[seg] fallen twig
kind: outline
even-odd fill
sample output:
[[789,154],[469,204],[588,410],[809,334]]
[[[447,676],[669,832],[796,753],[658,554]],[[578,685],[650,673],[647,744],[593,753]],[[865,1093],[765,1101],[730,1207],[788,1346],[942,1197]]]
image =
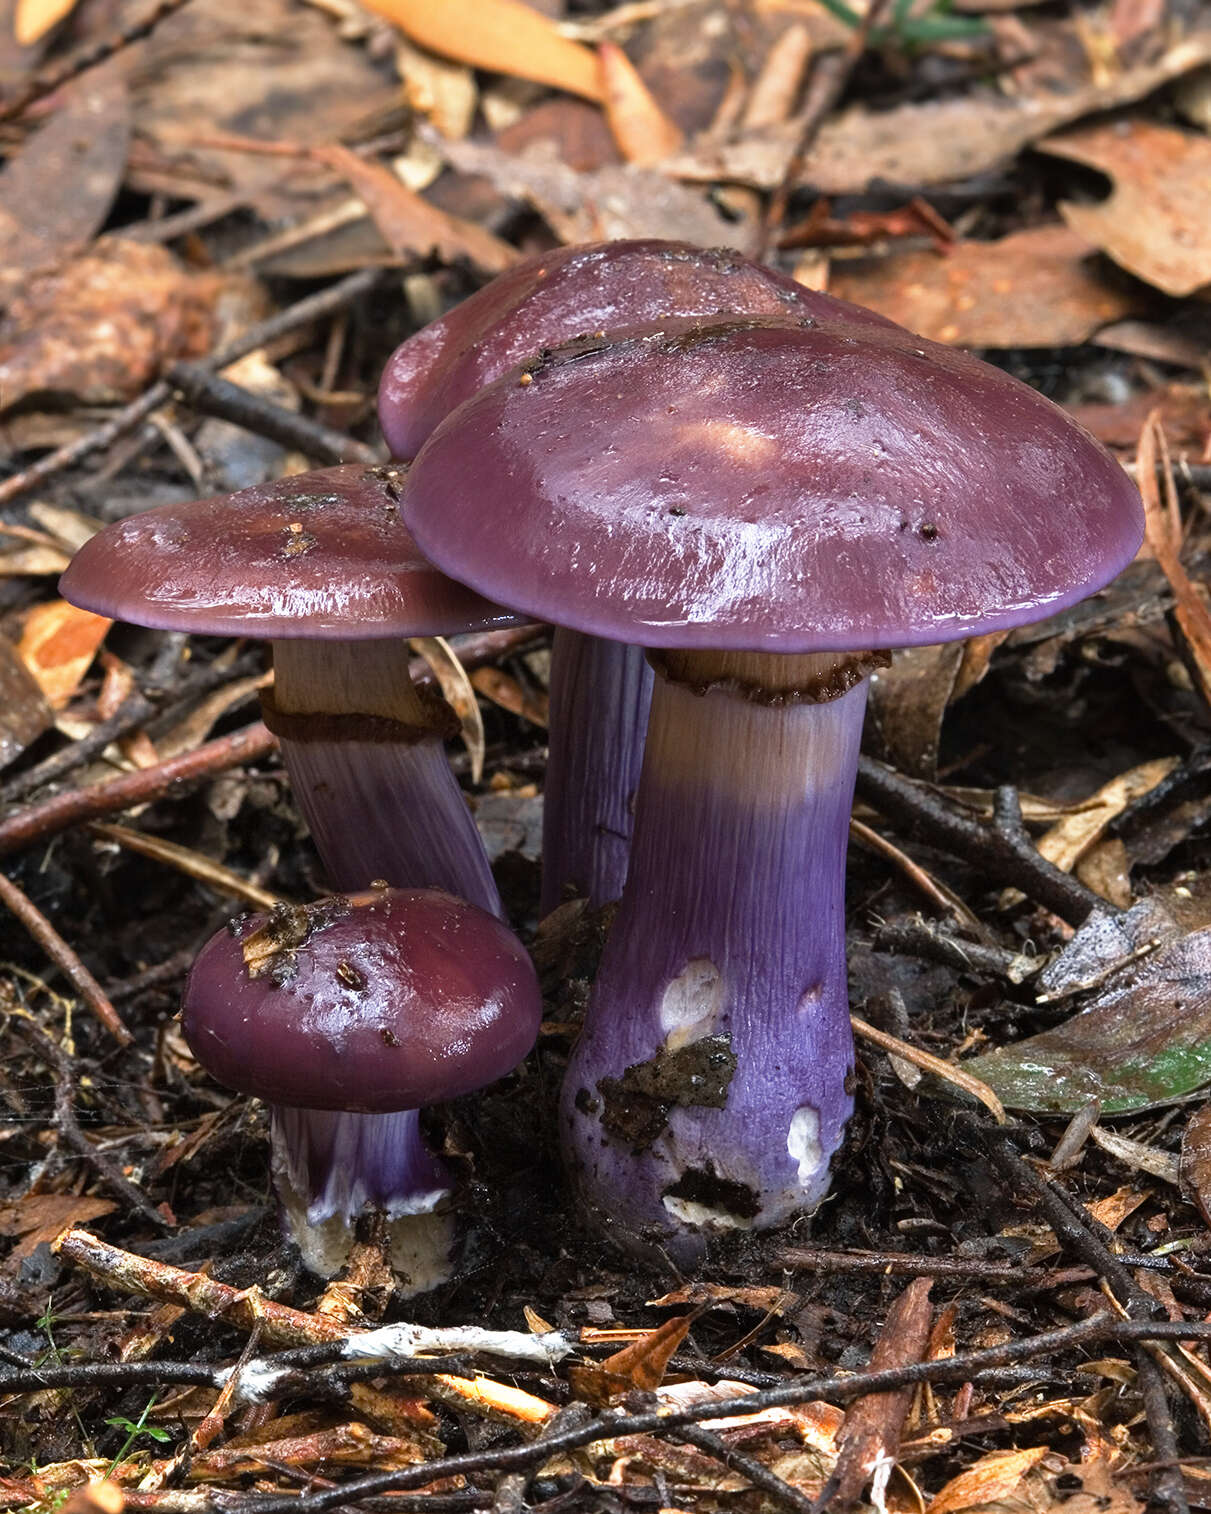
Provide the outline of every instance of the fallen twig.
[[384,459],[378,450],[322,422],[287,409],[213,373],[206,364],[177,362],[164,375],[174,389],[183,395],[198,413],[226,420],[253,434],[267,438],[321,463],[334,464],[360,462],[373,465]]
[[177,785],[202,779],[266,756],[276,748],[276,739],[260,721],[149,768],[53,796],[0,820],[0,853],[15,851],[56,834],[75,825],[161,798]]
[[0,901],[21,923],[47,956],[62,972],[99,1022],[121,1046],[132,1044],[133,1037],[105,992],[74,951],[21,889],[0,871]]
[[935,792],[864,756],[858,760],[857,793],[889,817],[911,825],[934,844],[941,845],[984,871],[998,883],[1013,885],[1076,926],[1083,922],[1095,909],[1114,915],[1120,911],[1040,855],[1023,825],[1015,791],[1005,786],[997,791],[992,828],[955,813]]
[[[0,506],[9,503],[99,449],[105,448],[132,430],[149,415],[172,398],[173,387],[167,378],[160,378],[141,395],[95,429],[52,452],[0,483]],[[250,328],[224,348],[201,361],[201,366],[212,373],[310,322],[338,311],[372,289],[382,276],[379,268],[355,272],[327,289],[307,297]]]

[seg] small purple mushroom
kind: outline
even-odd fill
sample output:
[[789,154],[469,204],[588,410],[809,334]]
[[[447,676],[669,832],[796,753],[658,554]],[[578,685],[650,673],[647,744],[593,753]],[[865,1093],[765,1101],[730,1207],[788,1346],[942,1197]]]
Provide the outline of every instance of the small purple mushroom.
[[[156,628],[206,634],[265,637],[273,644],[274,694],[262,700],[266,721],[278,736],[293,790],[332,884],[340,890],[362,890],[378,879],[400,886],[439,886],[496,914],[503,912],[482,841],[444,752],[444,741],[458,726],[445,700],[412,684],[408,636],[448,634],[511,623],[511,615],[442,575],[421,556],[399,515],[398,497],[405,468],[350,465],[307,473],[227,496],[156,508],[104,529],[80,549],[62,578],[62,593],[73,603],[108,616]],[[386,1153],[395,1130],[404,1150],[414,1141],[415,1116],[295,1116],[294,1150],[309,1140],[356,1155],[370,1144]],[[334,1182],[306,1203],[311,1214],[346,1228],[359,1209],[356,1192]]]
[[[814,293],[787,276],[726,249],[708,249],[666,240],[624,240],[561,249],[524,260],[402,344],[385,367],[379,393],[380,425],[395,456],[412,458],[449,411],[523,360],[581,334],[637,325],[669,317],[833,315],[841,308],[858,324],[891,325],[882,316]],[[653,679],[640,647],[558,626],[554,636],[550,681],[550,749],[544,798],[542,913],[550,912],[572,889],[599,906],[619,897],[626,874],[634,794],[638,783]]]
[[988,364],[839,308],[815,320],[676,323],[570,344],[479,392],[445,420],[416,458],[404,510],[423,550],[448,572],[520,609],[595,635],[645,643],[657,671],[627,882],[565,1083],[560,1120],[569,1164],[587,1205],[620,1241],[693,1260],[714,1231],[773,1227],[818,1204],[853,1101],[844,942],[844,855],[868,673],[890,647],[954,639],[1037,620],[1090,594],[1130,561],[1143,535],[1139,497],[1115,460],[1050,401]]
[[379,1209],[393,1222],[393,1262],[413,1293],[444,1279],[450,1238],[450,1217],[439,1207],[449,1191],[449,1174],[420,1138],[418,1109],[483,1087],[513,1069],[533,1046],[541,1017],[541,1000],[534,969],[520,942],[494,915],[437,890],[382,890],[237,919],[206,944],[191,970],[183,1001],[184,1034],[200,1064],[219,1082],[272,1104],[273,1173],[295,1235],[312,1270],[329,1275],[340,1263],[349,1242],[342,1226],[329,1224],[331,1215]]

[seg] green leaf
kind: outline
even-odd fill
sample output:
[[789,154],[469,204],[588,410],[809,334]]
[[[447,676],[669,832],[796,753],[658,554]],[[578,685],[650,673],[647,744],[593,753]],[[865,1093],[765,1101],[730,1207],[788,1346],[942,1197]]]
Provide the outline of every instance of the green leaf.
[[1119,1114],[1154,1108],[1180,1101],[1211,1082],[1211,929],[1185,936],[1148,958],[1129,983],[1105,990],[1092,1005],[1054,1029],[962,1063],[964,1070],[985,1081],[1009,1108],[1041,1113],[1072,1114],[1096,1098],[1106,1114]]

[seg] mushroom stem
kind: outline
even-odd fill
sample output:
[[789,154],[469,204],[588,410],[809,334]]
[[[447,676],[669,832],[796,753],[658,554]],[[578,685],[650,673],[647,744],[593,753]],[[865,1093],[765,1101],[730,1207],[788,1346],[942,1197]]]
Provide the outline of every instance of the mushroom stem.
[[438,1207],[450,1190],[450,1173],[423,1141],[416,1109],[382,1114],[359,1114],[276,1105],[271,1106],[272,1172],[287,1227],[300,1248],[306,1265],[321,1276],[331,1276],[343,1265],[350,1247],[354,1220],[366,1209],[380,1209],[391,1223],[393,1253],[406,1257],[411,1292],[420,1292],[448,1276],[450,1220]]
[[772,1227],[820,1203],[851,1106],[852,1041],[848,1018],[844,929],[844,854],[870,664],[860,657],[694,653],[660,654],[639,793],[628,877],[563,1090],[561,1120],[569,1162],[588,1208],[633,1245],[655,1242],[682,1263],[695,1259],[711,1231]]
[[[341,891],[357,891],[380,879],[398,887],[437,886],[502,918],[503,909],[479,833],[445,755],[443,740],[458,723],[441,697],[419,690],[411,680],[409,645],[398,639],[353,642],[286,640],[274,641],[275,694],[266,704],[266,722],[276,731],[295,795],[332,884]],[[329,1276],[342,1265],[352,1241],[352,1222],[364,1208],[398,1206],[419,1184],[444,1191],[436,1162],[422,1143],[416,1111],[379,1114],[286,1109],[275,1105],[272,1109],[273,1165],[287,1225],[312,1270]],[[426,1266],[408,1268],[432,1286],[445,1275],[449,1238],[445,1221],[431,1238],[436,1222],[401,1219],[394,1227],[394,1251],[430,1256]],[[432,1209],[432,1202],[415,1209],[395,1207],[394,1219]]]
[[631,835],[633,798],[639,781],[652,687],[652,674],[642,648],[556,627],[552,648],[550,686],[550,739],[543,819],[543,874],[541,913],[547,914],[563,901],[569,888],[597,907],[619,898],[625,880]]
[[481,838],[445,754],[443,740],[458,723],[441,697],[415,688],[410,677],[408,643],[394,639],[355,642],[290,640],[274,641],[275,686],[272,700],[266,700],[266,721],[278,735],[292,787],[332,883],[339,891],[360,890],[379,878],[395,886],[436,886],[500,916],[503,910]]

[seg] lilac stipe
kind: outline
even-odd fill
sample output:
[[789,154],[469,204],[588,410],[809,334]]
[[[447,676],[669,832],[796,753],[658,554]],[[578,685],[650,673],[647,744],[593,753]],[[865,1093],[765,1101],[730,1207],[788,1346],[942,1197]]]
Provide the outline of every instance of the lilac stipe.
[[398,503],[405,471],[402,466],[346,465],[293,476],[228,495],[154,508],[105,528],[80,548],[61,579],[60,590],[71,603],[99,614],[153,628],[201,634],[345,640],[449,634],[513,624],[514,617],[436,571],[420,553],[400,517]]
[[653,646],[810,652],[931,643],[1028,623],[1072,604],[1107,582],[1132,558],[1143,536],[1139,495],[1115,459],[1055,405],[1022,383],[970,356],[885,325],[797,324],[755,319],[677,330],[673,323],[570,345],[480,391],[441,423],[414,461],[403,508],[421,548],[442,568],[485,594],[506,593],[511,606],[596,635]]
[[451,1183],[449,1169],[423,1143],[417,1110],[353,1117],[346,1114],[276,1105],[270,1114],[274,1175],[281,1190],[299,1195],[306,1208],[306,1224],[316,1228],[335,1218],[346,1225],[367,1209],[381,1210],[391,1220],[429,1212],[448,1194]]
[[549,761],[544,793],[541,914],[550,913],[571,891],[596,908],[620,897],[625,879],[633,818],[634,797],[639,780],[652,686],[652,671],[641,648],[556,627],[552,649],[550,685]]
[[[527,358],[578,335],[672,317],[744,315],[802,316],[887,326],[885,317],[808,289],[789,277],[727,249],[708,249],[674,241],[642,239],[561,248],[525,259],[404,342],[387,362],[379,388],[379,422],[395,456],[411,458],[450,410]],[[640,648],[615,651],[614,642],[557,631],[552,651],[550,749],[544,797],[543,913],[558,905],[568,884],[597,905],[617,899],[625,873],[631,802],[642,758],[650,677]]]
[[678,1263],[691,1263],[717,1230],[772,1227],[815,1207],[827,1189],[829,1164],[853,1107],[847,1079],[854,1063],[847,1000],[844,928],[844,858],[867,684],[827,703],[773,707],[749,702],[719,688],[701,696],[657,676],[627,881],[564,1085],[560,1127],[574,1180],[589,1211],[625,1247],[665,1249]]
[[282,755],[296,800],[319,851],[328,880],[340,891],[358,891],[381,879],[397,887],[441,888],[503,919],[503,908],[475,822],[451,768],[439,736],[409,742],[281,738]]

